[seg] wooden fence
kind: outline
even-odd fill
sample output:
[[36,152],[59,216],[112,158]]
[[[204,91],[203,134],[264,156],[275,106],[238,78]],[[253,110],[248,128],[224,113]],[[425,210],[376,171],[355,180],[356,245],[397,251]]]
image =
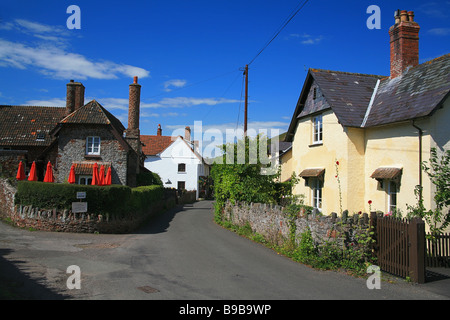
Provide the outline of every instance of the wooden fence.
[[442,234],[440,235],[436,235],[432,237],[431,236],[427,237],[427,246],[426,267],[439,267],[450,268],[450,234]]
[[374,247],[380,269],[384,271],[401,277],[408,278],[417,283],[425,283],[425,225],[422,219],[417,218],[410,220],[402,219],[404,220],[387,217],[380,217],[375,213],[371,213],[371,224],[375,233],[375,237],[376,243]]

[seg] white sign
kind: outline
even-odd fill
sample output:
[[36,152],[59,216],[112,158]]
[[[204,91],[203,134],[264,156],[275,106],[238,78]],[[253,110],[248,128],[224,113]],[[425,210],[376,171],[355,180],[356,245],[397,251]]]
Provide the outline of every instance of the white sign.
[[72,212],[75,213],[82,213],[87,212],[87,202],[72,202]]
[[86,192],[77,192],[76,194],[76,198],[79,199],[86,199]]

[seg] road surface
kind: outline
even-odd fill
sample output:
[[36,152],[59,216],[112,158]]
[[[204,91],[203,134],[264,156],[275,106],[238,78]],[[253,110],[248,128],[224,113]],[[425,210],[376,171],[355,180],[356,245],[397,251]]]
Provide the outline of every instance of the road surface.
[[[381,289],[367,289],[366,280],[336,272],[318,271],[293,261],[260,244],[255,243],[217,225],[213,221],[211,201],[202,201],[182,208],[174,209],[161,215],[133,234],[116,235],[56,233],[22,230],[0,222],[0,291],[6,298],[114,300],[118,299],[151,300],[293,300],[342,299],[450,299],[450,279],[445,279],[422,285],[415,285],[399,280],[394,283],[381,282]],[[78,276],[81,289],[69,289],[67,285],[74,287]],[[79,266],[79,274],[73,271],[67,272],[69,266]]]

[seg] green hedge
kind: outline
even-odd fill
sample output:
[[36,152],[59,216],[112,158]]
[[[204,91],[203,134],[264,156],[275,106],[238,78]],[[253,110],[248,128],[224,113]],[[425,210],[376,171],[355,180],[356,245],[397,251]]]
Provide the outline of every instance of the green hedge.
[[86,199],[82,201],[88,202],[88,212],[90,213],[107,215],[111,217],[121,218],[136,213],[145,213],[147,207],[158,200],[163,199],[163,187],[158,185],[146,186],[135,188],[119,185],[101,186],[82,185],[62,184],[26,181],[19,181],[15,201],[16,204],[29,205],[44,209],[70,209],[73,202],[80,201],[76,199],[76,192],[86,192]]

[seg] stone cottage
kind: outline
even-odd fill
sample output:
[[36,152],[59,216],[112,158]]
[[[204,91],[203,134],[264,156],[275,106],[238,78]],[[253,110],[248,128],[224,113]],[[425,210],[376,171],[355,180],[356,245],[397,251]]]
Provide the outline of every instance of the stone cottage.
[[72,164],[75,164],[76,184],[90,184],[94,164],[103,165],[107,168],[112,167],[112,183],[132,186],[136,186],[136,175],[142,170],[146,170],[143,165],[143,155],[141,149],[139,125],[140,88],[137,77],[134,77],[134,81],[129,87],[129,121],[127,130],[121,122],[101,105],[98,101],[93,100],[84,105],[84,97],[85,87],[80,83],[72,80],[67,84],[66,107],[14,106],[0,106],[0,163],[4,169],[3,175],[14,175],[19,160],[24,160],[28,172],[34,160],[38,167],[38,179],[42,180],[46,164],[49,160],[53,165],[56,181],[61,183],[67,181]]

